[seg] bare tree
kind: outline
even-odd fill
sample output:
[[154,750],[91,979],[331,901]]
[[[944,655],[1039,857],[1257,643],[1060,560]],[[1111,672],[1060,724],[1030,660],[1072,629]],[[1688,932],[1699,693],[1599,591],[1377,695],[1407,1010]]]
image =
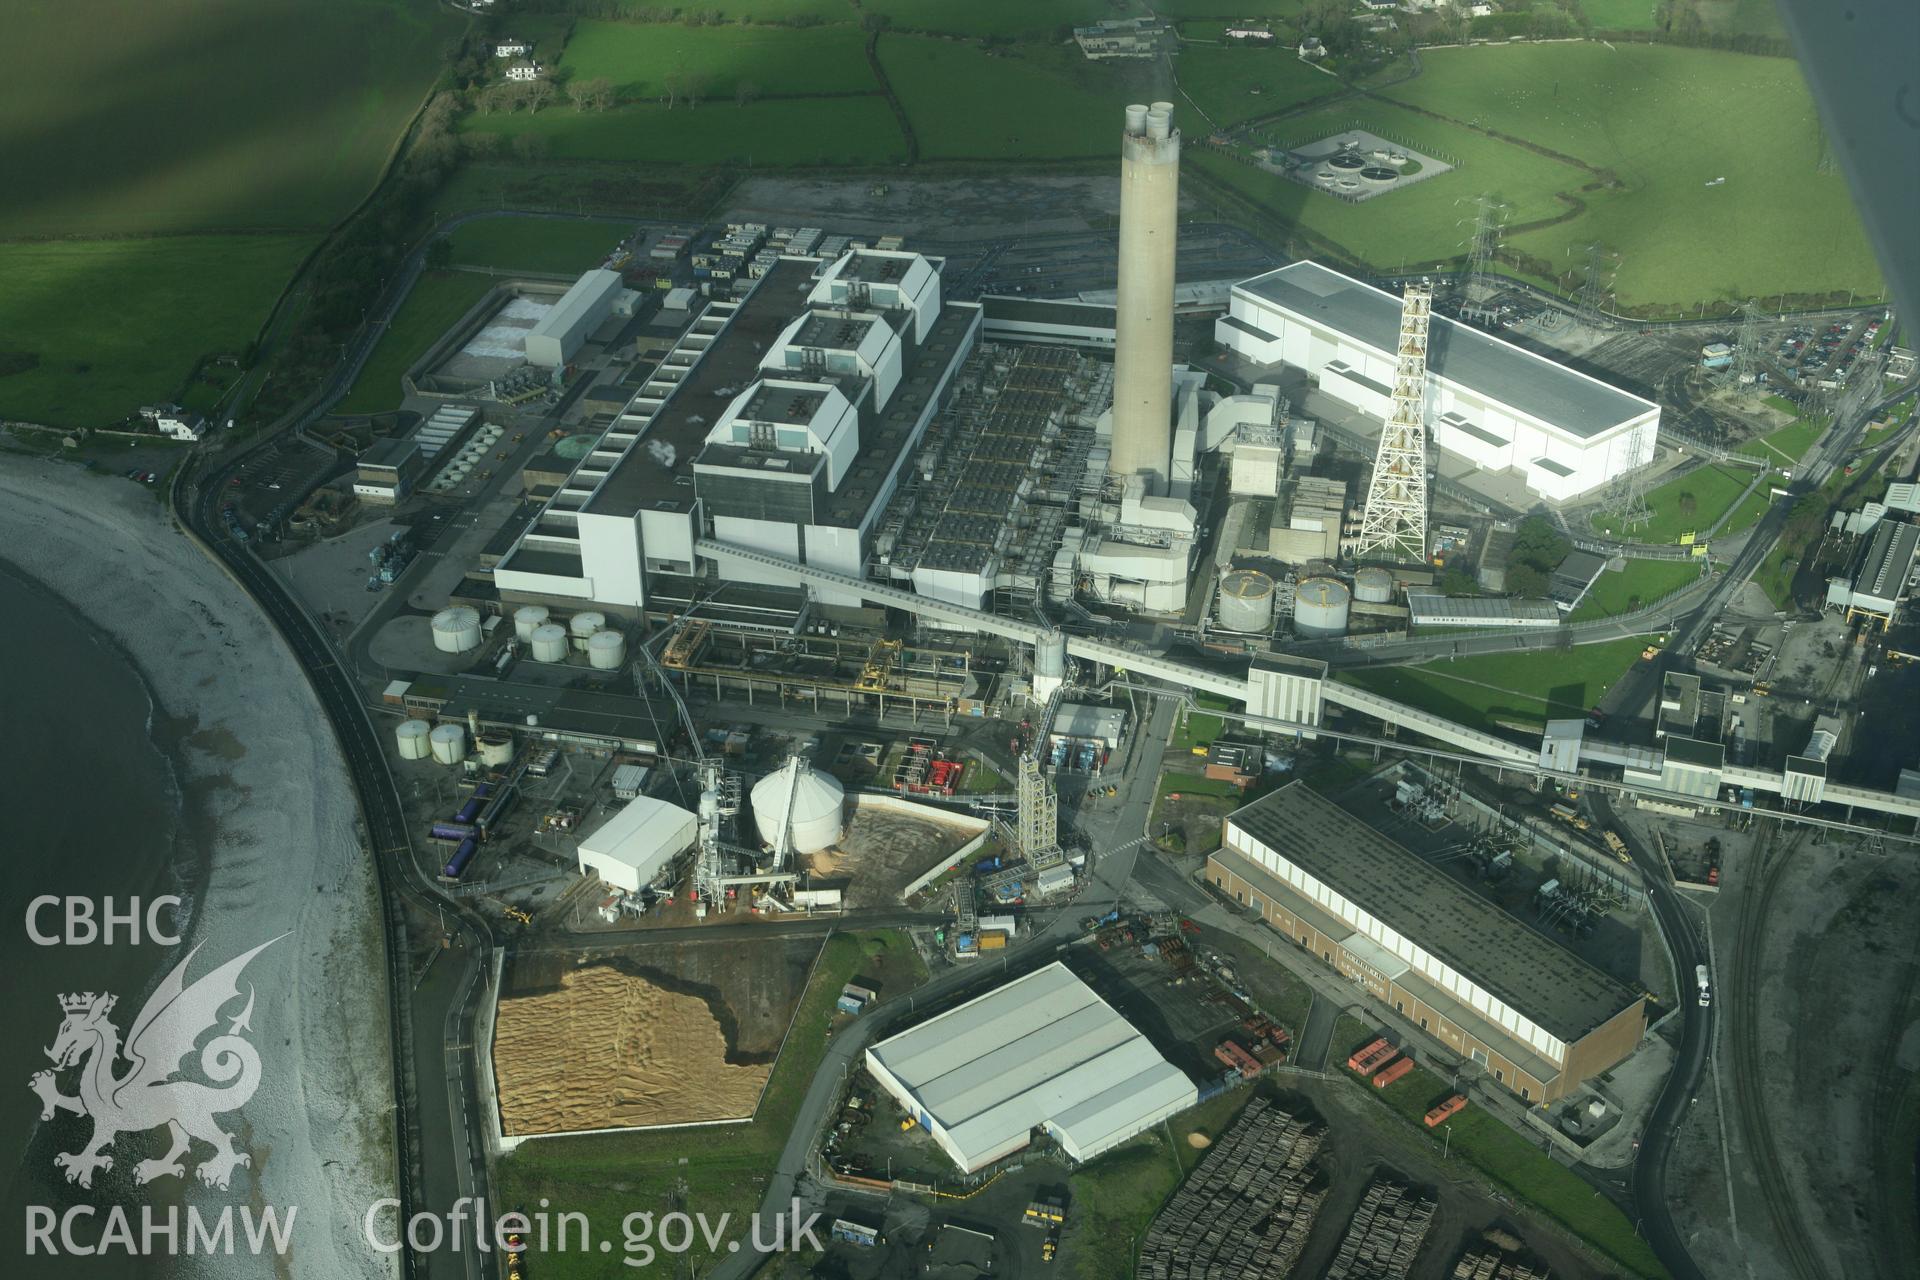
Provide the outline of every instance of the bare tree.
[[683,66],[678,66],[666,75],[663,83],[667,93],[667,104],[669,110],[673,109],[680,97],[684,95],[689,75]]
[[760,87],[754,81],[742,79],[736,86],[736,104],[743,107],[756,100],[760,95]]
[[593,94],[589,82],[577,79],[568,81],[565,91],[569,100],[576,111],[585,111],[593,100]]
[[527,83],[525,96],[530,112],[536,113],[551,100],[554,90],[552,83],[545,79],[537,79]]
[[688,71],[683,74],[682,93],[689,107],[697,107],[699,101],[705,92],[708,84],[708,79],[703,73]]
[[606,77],[597,77],[587,83],[592,96],[593,110],[604,111],[614,104],[616,96],[614,88]]

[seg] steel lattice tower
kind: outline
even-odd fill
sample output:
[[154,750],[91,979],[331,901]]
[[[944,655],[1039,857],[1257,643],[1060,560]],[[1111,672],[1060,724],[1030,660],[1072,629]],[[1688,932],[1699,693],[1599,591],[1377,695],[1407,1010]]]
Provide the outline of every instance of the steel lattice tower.
[[1427,438],[1426,415],[1428,338],[1432,292],[1431,286],[1423,282],[1405,289],[1398,341],[1392,410],[1380,437],[1366,501],[1357,553],[1360,558],[1390,556],[1425,563],[1427,546]]
[[1018,764],[1017,791],[1020,852],[1030,861],[1035,861],[1039,855],[1058,848],[1058,819],[1057,796],[1041,772],[1036,757],[1031,753],[1021,755]]
[[1461,283],[1461,300],[1470,305],[1483,290],[1489,265],[1495,255],[1504,219],[1505,206],[1490,195],[1481,195],[1476,202],[1476,212],[1466,271]]
[[1578,318],[1588,325],[1599,325],[1604,317],[1604,306],[1611,295],[1613,278],[1618,266],[1618,259],[1598,241],[1588,246],[1582,286],[1576,304]]
[[1730,371],[1737,385],[1749,385],[1759,371],[1761,355],[1759,329],[1760,320],[1758,302],[1750,297],[1741,308],[1742,317],[1736,340]]

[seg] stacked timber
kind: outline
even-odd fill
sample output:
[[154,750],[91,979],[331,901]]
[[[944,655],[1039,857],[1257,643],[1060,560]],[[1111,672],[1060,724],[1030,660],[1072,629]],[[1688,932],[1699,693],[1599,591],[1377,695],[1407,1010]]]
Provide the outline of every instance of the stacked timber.
[[1220,1139],[1152,1223],[1142,1248],[1138,1275],[1144,1280],[1244,1280],[1248,1277],[1285,1275],[1298,1260],[1326,1191],[1318,1184],[1315,1160],[1325,1132],[1258,1098],[1251,1101],[1234,1127]]
[[1522,1261],[1510,1254],[1484,1246],[1470,1250],[1460,1258],[1450,1275],[1453,1280],[1550,1280],[1549,1271],[1545,1266]]
[[1370,1184],[1348,1228],[1325,1280],[1405,1280],[1431,1225],[1437,1202],[1394,1182],[1378,1178]]

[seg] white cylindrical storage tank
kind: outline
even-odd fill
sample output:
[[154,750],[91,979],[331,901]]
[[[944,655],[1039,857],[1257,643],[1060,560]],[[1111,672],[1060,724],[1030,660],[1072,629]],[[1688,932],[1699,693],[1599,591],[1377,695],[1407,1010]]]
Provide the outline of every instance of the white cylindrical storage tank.
[[1066,675],[1066,643],[1064,633],[1057,630],[1051,630],[1041,636],[1035,646],[1034,657],[1034,672],[1037,677],[1060,679]]
[[572,616],[568,624],[571,634],[578,639],[585,639],[605,629],[607,624],[607,619],[603,613],[596,611],[583,611]]
[[1394,579],[1391,571],[1375,566],[1360,568],[1355,574],[1354,599],[1361,602],[1376,604],[1387,604],[1392,602],[1394,594]]
[[478,753],[482,762],[489,767],[502,767],[510,764],[513,758],[513,742],[511,733],[503,730],[494,730],[481,735],[478,741]]
[[536,628],[530,638],[531,656],[537,661],[545,663],[555,663],[564,661],[568,653],[567,628],[554,623],[547,623]]
[[409,719],[400,723],[396,730],[396,739],[400,758],[404,760],[414,760],[426,758],[430,753],[430,739],[432,726],[424,720]]
[[625,655],[625,641],[621,633],[609,629],[595,633],[587,639],[586,646],[591,667],[600,670],[616,670],[623,664]]
[[801,853],[818,853],[834,846],[841,836],[844,795],[841,784],[831,776],[813,771],[802,759],[791,758],[783,768],[756,783],[751,794],[754,814],[762,842],[778,849],[783,828],[790,848]]
[[530,642],[535,631],[547,622],[551,614],[547,607],[539,605],[527,605],[517,608],[513,616],[516,639],[523,643]]
[[1271,577],[1260,571],[1248,569],[1234,569],[1221,576],[1217,613],[1219,625],[1226,630],[1248,633],[1262,633],[1271,629],[1275,597],[1275,585]]
[[440,611],[431,619],[431,629],[435,646],[441,652],[456,653],[467,652],[479,646],[482,638],[480,616],[474,608],[457,606]]
[[447,723],[434,727],[430,733],[430,746],[433,759],[444,764],[457,764],[466,757],[466,730],[461,724]]
[[1350,592],[1344,584],[1332,578],[1312,578],[1301,582],[1296,589],[1294,623],[1295,634],[1304,637],[1327,637],[1344,635],[1347,631],[1350,605]]

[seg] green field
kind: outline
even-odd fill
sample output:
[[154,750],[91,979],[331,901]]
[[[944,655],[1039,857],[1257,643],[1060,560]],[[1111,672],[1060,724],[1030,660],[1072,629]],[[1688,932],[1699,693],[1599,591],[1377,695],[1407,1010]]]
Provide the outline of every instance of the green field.
[[1250,18],[1261,19],[1290,18],[1302,13],[1306,0],[1159,0],[1154,6],[1155,13],[1167,18],[1185,20],[1210,18],[1219,20],[1224,25]]
[[1662,598],[1699,578],[1702,571],[1702,563],[1693,561],[1630,560],[1621,572],[1603,572],[1588,594],[1568,617],[1570,622],[1609,618],[1633,612]]
[[504,217],[480,219],[464,224],[451,233],[451,264],[521,271],[573,274],[588,270],[601,262],[633,227],[631,223],[614,220]]
[[1338,679],[1471,727],[1493,730],[1507,723],[1531,732],[1542,730],[1547,719],[1583,716],[1638,659],[1649,638],[1635,637],[1559,650],[1543,650],[1434,661],[1424,665],[1339,671]]
[[[717,14],[726,21],[743,23],[828,22],[852,21],[858,15],[850,0],[701,0],[696,7],[700,12]],[[680,9],[684,7],[673,4],[662,5],[658,0],[616,0],[618,7],[629,12],[657,12],[663,9]]]
[[1626,528],[1614,517],[1600,513],[1592,519],[1593,528],[1604,535],[1629,539],[1645,544],[1674,543],[1690,531],[1703,534],[1732,507],[1755,477],[1749,467],[1704,466],[1665,482],[1645,494],[1651,521]]
[[[660,1214],[679,1208],[703,1213],[710,1223],[727,1213],[733,1225],[724,1235],[738,1237],[762,1198],[768,1174],[787,1140],[797,1110],[825,1051],[829,1025],[847,1020],[832,1009],[841,988],[888,951],[905,948],[907,964],[918,965],[904,936],[883,932],[835,933],[825,945],[752,1124],[540,1140],[522,1147],[499,1162],[495,1188],[502,1205],[535,1205],[544,1197],[551,1201],[551,1212],[584,1212],[598,1234],[619,1240],[620,1223],[629,1212]],[[626,1270],[605,1255],[575,1251],[531,1256],[528,1271],[546,1280],[598,1280],[611,1274],[658,1275],[657,1270]],[[712,1259],[699,1241],[681,1261],[705,1273]],[[684,1200],[675,1193],[676,1183],[685,1184]]]
[[[1448,1121],[1448,1130],[1438,1134],[1424,1126],[1425,1113],[1452,1092],[1443,1078],[1418,1067],[1383,1090],[1366,1089],[1415,1126],[1436,1147],[1444,1146],[1451,1159],[1463,1159],[1618,1262],[1635,1275],[1656,1278],[1667,1274],[1630,1220],[1575,1173],[1551,1159],[1532,1142],[1483,1109],[1471,1104]],[[1336,1053],[1350,1052],[1337,1039],[1333,1046]]]
[[7,28],[15,68],[0,110],[0,136],[6,137],[6,199],[0,202],[0,236],[82,236],[237,229],[320,229],[332,223],[366,194],[376,180],[390,148],[439,71],[440,45],[461,30],[463,20],[430,0],[98,0],[83,6],[39,2],[9,8]]
[[1825,431],[1830,424],[1830,419],[1820,416],[1797,421],[1741,446],[1736,452],[1764,460],[1774,467],[1788,467],[1797,462]]
[[607,79],[623,99],[666,99],[668,77],[678,72],[695,78],[702,102],[732,101],[741,82],[751,84],[761,96],[873,92],[878,89],[864,56],[865,33],[850,23],[805,28],[689,26],[674,24],[637,24],[583,19],[576,23],[558,68],[569,80]]
[[435,271],[422,273],[371,354],[352,387],[333,410],[345,414],[384,412],[398,407],[402,397],[401,381],[408,368],[494,286],[491,276],[471,272]]
[[1656,29],[1655,12],[1658,6],[1657,0],[1580,0],[1581,6],[1588,16],[1594,28],[1604,31],[1648,31]]
[[[1227,1129],[1254,1094],[1245,1088],[1228,1091],[1170,1120],[1167,1124],[1095,1160],[1075,1172],[1069,1180],[1074,1212],[1062,1241],[1060,1256],[1066,1268],[1062,1274],[1075,1280],[1131,1280],[1135,1273],[1134,1252],[1160,1209],[1207,1152],[1184,1140],[1195,1131],[1214,1139]],[[1169,1131],[1175,1136],[1171,1151],[1166,1141]]]
[[1052,37],[1064,27],[1087,25],[1109,18],[1132,16],[1145,10],[1136,0],[1113,3],[1108,0],[861,0],[861,11],[886,17],[895,29],[1034,40]]
[[1441,174],[1385,196],[1356,205],[1232,159],[1212,149],[1194,151],[1190,164],[1230,185],[1279,216],[1345,252],[1390,271],[1409,265],[1447,261],[1460,256],[1459,201],[1487,191],[1510,203],[1516,223],[1557,217],[1572,207],[1553,193],[1575,190],[1588,179],[1578,167],[1377,101],[1344,102],[1283,120],[1266,131],[1266,141],[1287,147],[1303,145],[1358,126],[1460,165],[1458,172]]
[[911,123],[924,159],[957,159],[1094,157],[1116,159],[1120,113],[1123,104],[1156,96],[1151,63],[1089,63],[1074,46],[1025,44],[1001,54],[977,46],[923,37],[887,35],[877,45],[882,66]]
[[[1820,125],[1801,73],[1793,60],[1663,46],[1557,43],[1431,50],[1422,55],[1422,75],[1385,91],[1389,97],[1447,118],[1458,133],[1474,125],[1579,159],[1591,168],[1578,185],[1612,179],[1614,188],[1576,192],[1586,211],[1568,222],[1532,231],[1517,227],[1532,216],[1519,210],[1505,244],[1550,271],[1564,268],[1570,251],[1597,240],[1620,254],[1615,291],[1623,306],[1723,304],[1725,298],[1857,291],[1878,297],[1882,281],[1842,176],[1816,174]],[[1531,187],[1502,161],[1444,183],[1467,195]],[[1500,144],[1506,152],[1528,154],[1519,146]]]
[[1302,61],[1290,46],[1268,49],[1204,45],[1190,45],[1183,48],[1175,64],[1181,90],[1219,127],[1228,128],[1253,118],[1270,115],[1345,89],[1341,80]]
[[599,113],[580,113],[569,107],[551,107],[536,114],[470,115],[461,122],[464,133],[494,133],[510,141],[522,137],[539,139],[555,159],[642,163],[760,167],[870,164],[905,159],[905,143],[884,98],[876,94],[867,96],[753,103],[742,107],[729,100],[673,109],[655,105],[630,106]]
[[314,241],[310,235],[220,235],[0,243],[0,416],[50,425],[107,426],[131,414],[140,405],[174,395],[201,355],[240,354],[253,339],[281,289]]

